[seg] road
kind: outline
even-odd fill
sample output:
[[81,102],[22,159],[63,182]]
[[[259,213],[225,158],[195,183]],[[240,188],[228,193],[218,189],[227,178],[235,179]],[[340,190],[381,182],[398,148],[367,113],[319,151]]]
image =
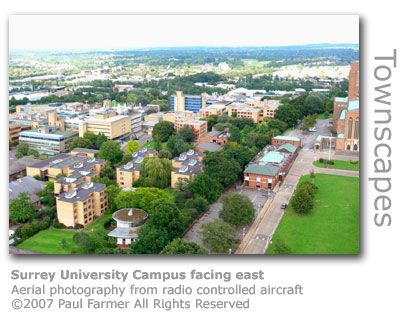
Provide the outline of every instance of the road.
[[[327,157],[328,153],[315,153],[311,150],[307,151],[303,149],[299,154],[289,173],[273,199],[267,201],[260,213],[250,228],[239,247],[234,254],[264,254],[280,222],[285,210],[281,209],[281,204],[289,202],[296,186],[301,176],[309,174],[312,169],[317,173],[321,173],[337,175],[352,176],[359,177],[359,172],[355,171],[351,171],[321,168],[314,167],[312,162],[317,159]],[[360,157],[355,154],[349,155],[333,155],[331,159],[344,160],[356,160]]]
[[312,149],[317,136],[322,135],[327,136],[331,135],[332,123],[332,119],[324,119],[322,120],[318,119],[315,126],[317,130],[316,132],[305,132],[300,129],[301,125],[297,126],[296,130],[290,130],[285,133],[286,136],[299,137],[302,141],[303,150],[307,151]]

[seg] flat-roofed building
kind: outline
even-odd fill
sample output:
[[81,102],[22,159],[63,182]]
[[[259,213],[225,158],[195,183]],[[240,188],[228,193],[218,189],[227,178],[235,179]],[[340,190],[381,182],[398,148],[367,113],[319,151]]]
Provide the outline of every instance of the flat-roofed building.
[[203,118],[207,118],[212,115],[217,115],[217,116],[221,115],[227,110],[227,106],[223,103],[223,104],[214,103],[214,104],[207,106],[199,111],[199,117]]
[[61,153],[61,154],[54,156],[27,166],[26,171],[27,171],[27,175],[32,177],[39,176],[41,180],[48,180],[52,181],[56,180],[58,176],[64,175],[68,177],[74,172],[85,171],[95,171],[95,175],[91,175],[98,177],[101,169],[104,164],[104,160],[92,157],[88,157],[81,154]]
[[301,141],[300,139],[296,137],[286,136],[276,136],[272,138],[272,145],[275,146],[280,146],[285,144],[288,143],[298,148],[299,147],[301,146]]
[[31,126],[26,126],[14,124],[10,124],[9,127],[9,141],[10,143],[14,143],[19,141],[19,132],[29,130],[31,129]]
[[106,186],[103,184],[91,182],[87,182],[79,185],[76,189],[61,193],[56,199],[57,215],[58,221],[68,227],[74,227],[78,225],[84,226],[84,227],[90,224],[97,218],[104,214],[108,207],[108,196],[106,190]]
[[29,148],[36,150],[40,153],[44,154],[53,155],[68,151],[69,147],[69,143],[73,140],[74,137],[78,136],[78,132],[68,131],[62,131],[57,127],[52,127],[44,126],[39,128],[25,131],[19,132],[19,142],[28,144]]
[[171,187],[174,188],[176,187],[179,180],[183,180],[186,179],[190,181],[194,181],[196,175],[203,171],[203,163],[197,159],[193,158],[189,158],[191,159],[186,159],[183,163],[182,162],[180,167],[178,167],[174,168],[171,173]]
[[195,141],[197,141],[201,138],[205,136],[207,132],[207,121],[201,120],[194,120],[178,117],[177,117],[175,121],[174,126],[175,130],[178,131],[186,125],[190,127],[191,128],[193,132],[195,137]]
[[200,95],[187,95],[180,91],[176,91],[176,94],[171,96],[171,111],[177,112],[182,111],[186,111],[184,110],[195,112],[193,113],[198,113],[201,109],[206,107],[207,95],[205,92]]
[[204,157],[204,153],[202,152],[196,151],[192,149],[191,150],[181,153],[179,156],[172,159],[172,167],[177,168],[178,168],[182,167],[183,163],[188,160],[193,159],[195,159],[199,161],[202,161]]
[[262,121],[263,119],[263,109],[261,108],[251,107],[244,104],[232,104],[228,106],[228,114],[230,117],[234,114],[236,114],[237,118],[245,118],[252,119],[254,123],[258,123]]
[[116,175],[117,185],[122,188],[125,187],[132,187],[133,182],[137,180],[141,175],[141,163],[145,157],[153,157],[158,155],[158,151],[145,148],[140,148],[142,149],[136,151],[131,154],[133,159],[124,165],[121,166],[116,169]]

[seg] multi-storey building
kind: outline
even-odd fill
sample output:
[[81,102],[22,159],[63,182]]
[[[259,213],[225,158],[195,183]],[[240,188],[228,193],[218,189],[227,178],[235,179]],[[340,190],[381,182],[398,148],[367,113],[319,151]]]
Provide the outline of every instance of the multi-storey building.
[[142,148],[132,153],[133,159],[129,162],[121,166],[116,169],[116,175],[117,185],[122,188],[125,187],[132,187],[133,182],[138,179],[141,175],[141,166],[140,166],[142,162],[145,157],[152,157],[157,156],[158,152],[155,150],[151,150],[146,148]]
[[11,143],[18,142],[19,140],[19,132],[20,132],[32,129],[31,128],[30,126],[24,126],[15,124],[11,124],[10,126],[9,124],[9,142]]
[[334,99],[333,114],[333,130],[337,133],[336,137],[324,136],[318,136],[315,142],[314,147],[315,150],[321,150],[326,147],[330,147],[335,146],[335,151],[359,151],[359,90],[359,62],[352,62],[349,77],[348,97],[337,97]]
[[175,188],[179,180],[183,180],[186,179],[190,181],[193,181],[197,174],[203,171],[203,163],[201,162],[204,156],[204,154],[200,152],[192,150],[183,153],[178,157],[174,158],[172,161],[172,165],[174,168],[171,174],[171,187]]
[[186,95],[181,91],[176,91],[176,94],[171,96],[171,111],[179,112],[180,111],[186,111],[184,110],[195,112],[193,113],[198,113],[201,109],[206,107],[207,95],[206,93],[202,93],[201,95]]
[[53,155],[68,151],[69,144],[73,139],[74,137],[78,136],[78,132],[68,131],[63,131],[59,130],[59,127],[54,127],[44,126],[39,128],[25,131],[19,133],[19,142],[28,144],[29,148],[36,150],[40,153],[44,154]]
[[[62,153],[30,165],[26,169],[27,175],[32,177],[39,176],[41,180],[47,180],[54,181],[58,178],[56,177],[65,175],[68,178],[75,173],[79,177],[98,177],[101,169],[104,164],[104,160],[95,158],[93,156],[89,157],[84,153],[75,153]],[[54,193],[60,193],[59,189],[58,186]],[[56,181],[57,185],[58,181]]]
[[108,196],[106,190],[106,186],[103,184],[91,182],[86,182],[79,185],[76,189],[61,193],[56,199],[57,215],[58,221],[68,227],[74,227],[78,225],[86,226],[93,222],[97,218],[104,214],[108,207]]
[[213,152],[216,151],[220,151],[222,150],[224,145],[228,142],[228,139],[230,135],[228,127],[225,131],[218,131],[213,128],[212,127],[212,131],[208,132],[205,136],[201,138],[197,141],[197,145],[194,149],[200,152],[209,151]]
[[286,143],[279,146],[266,146],[246,167],[244,171],[244,179],[243,183],[244,187],[259,189],[273,190],[279,181],[283,181],[291,168],[297,156],[301,146],[297,147],[289,143]]

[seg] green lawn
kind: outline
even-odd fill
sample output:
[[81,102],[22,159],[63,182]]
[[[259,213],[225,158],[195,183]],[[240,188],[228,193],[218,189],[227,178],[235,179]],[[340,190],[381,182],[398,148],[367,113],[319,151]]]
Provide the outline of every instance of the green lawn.
[[89,225],[83,229],[85,231],[93,229],[95,229],[95,231],[101,231],[101,230],[107,233],[109,233],[109,231],[104,228],[104,224],[113,217],[111,213],[108,213],[103,216],[99,218]]
[[[353,177],[340,176],[320,174],[316,174],[315,183],[319,188],[316,192],[314,200],[314,206],[313,211],[305,215],[295,213],[290,204],[287,209],[273,237],[273,242],[278,239],[284,240],[286,244],[290,249],[292,254],[359,254],[359,178]],[[266,253],[270,254],[274,253],[273,245],[270,245]],[[309,176],[303,176],[299,181],[311,180]]]
[[[330,160],[334,162],[334,165],[332,165],[328,168],[331,169],[339,169],[344,170],[359,171],[359,162],[354,164],[349,161],[337,160]],[[325,168],[326,167],[326,163],[320,163],[319,160],[317,160],[313,162],[314,165],[321,168]]]
[[329,116],[326,118],[324,114],[322,113],[323,114],[318,114],[317,117],[317,119],[331,119],[333,118],[333,113],[329,113]]
[[[76,245],[73,240],[74,231],[69,231],[54,229],[47,229],[42,231],[41,231],[18,245],[19,248],[27,250],[32,250],[40,253],[49,254],[71,254],[74,248],[76,253],[81,253]],[[61,248],[61,242],[62,238],[66,240],[67,244],[66,248]]]
[[[152,150],[155,149],[155,145],[154,140],[152,140],[149,142],[144,144],[143,147],[145,147]],[[161,147],[160,148],[161,150],[166,149],[166,143],[161,143]]]

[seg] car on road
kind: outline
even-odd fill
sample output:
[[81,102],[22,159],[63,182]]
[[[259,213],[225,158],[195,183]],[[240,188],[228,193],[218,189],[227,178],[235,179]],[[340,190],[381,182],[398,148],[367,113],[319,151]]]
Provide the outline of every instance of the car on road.
[[309,127],[309,132],[317,132],[317,131],[316,127],[311,127],[310,129]]
[[281,205],[281,209],[286,209],[287,208],[287,204],[286,203],[282,203]]

